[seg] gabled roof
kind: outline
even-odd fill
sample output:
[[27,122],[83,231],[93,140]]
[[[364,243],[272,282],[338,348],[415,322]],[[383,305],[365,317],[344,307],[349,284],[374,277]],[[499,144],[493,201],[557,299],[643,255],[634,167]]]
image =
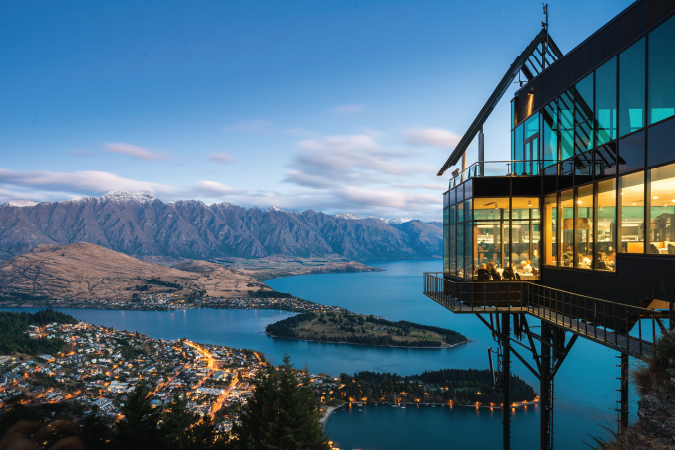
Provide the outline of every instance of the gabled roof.
[[528,81],[535,77],[563,55],[544,27],[536,37],[520,55],[514,61],[467,131],[438,174],[439,177],[449,168],[456,164],[485,122],[497,104],[506,92],[521,69]]

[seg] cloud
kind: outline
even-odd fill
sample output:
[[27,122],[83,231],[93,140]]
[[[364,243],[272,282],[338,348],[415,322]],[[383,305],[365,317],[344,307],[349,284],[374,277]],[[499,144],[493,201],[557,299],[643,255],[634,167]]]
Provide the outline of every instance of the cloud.
[[130,156],[137,159],[149,161],[166,160],[166,156],[160,153],[150,150],[125,143],[107,143],[102,147],[106,152],[122,154]]
[[448,130],[433,128],[428,128],[426,129],[411,129],[403,130],[402,134],[406,142],[411,145],[418,146],[433,146],[447,148],[454,148],[459,142],[462,137]]
[[70,155],[80,157],[85,157],[94,155],[95,153],[90,151],[78,149],[76,149],[68,152]]
[[223,164],[229,164],[233,162],[234,162],[234,156],[230,154],[224,153],[212,153],[208,155],[207,156],[209,160]]
[[366,109],[365,105],[357,104],[348,104],[344,105],[340,105],[333,108],[331,110],[333,113],[341,115],[349,115],[356,114],[362,112]]
[[225,131],[248,133],[263,133],[271,130],[275,125],[273,122],[265,120],[250,120],[248,121],[237,121],[232,123],[224,128]]
[[392,186],[394,187],[404,189],[420,189],[437,190],[441,190],[446,191],[449,187],[445,184],[423,183],[425,184],[396,184]]
[[0,168],[0,183],[18,186],[38,188],[52,190],[59,190],[67,192],[75,192],[81,194],[91,194],[102,193],[115,190],[133,191],[146,190],[155,193],[174,193],[178,190],[172,186],[151,182],[134,180],[122,177],[113,173],[97,171],[57,172],[36,170],[23,172],[19,172],[9,169]]
[[196,190],[200,193],[204,195],[209,198],[218,197],[226,195],[231,195],[238,196],[243,195],[247,192],[244,190],[233,188],[216,181],[201,180],[196,182]]

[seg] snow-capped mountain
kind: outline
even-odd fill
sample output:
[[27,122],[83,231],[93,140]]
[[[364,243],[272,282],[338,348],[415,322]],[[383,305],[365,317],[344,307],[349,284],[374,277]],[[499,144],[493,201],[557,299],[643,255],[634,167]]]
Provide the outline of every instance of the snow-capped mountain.
[[287,212],[275,206],[264,210],[254,207],[249,209],[228,203],[208,205],[200,201],[190,200],[165,203],[148,192],[133,193],[114,191],[100,197],[85,197],[59,202],[29,203],[14,201],[8,203],[23,206],[0,208],[0,261],[24,253],[42,244],[62,245],[80,242],[88,242],[136,257],[158,256],[179,258],[206,259],[233,256],[256,258],[272,255],[305,256],[333,255],[351,259],[412,259],[442,256],[442,228],[436,225],[404,220],[344,220],[359,218],[354,214],[335,216],[310,210]]

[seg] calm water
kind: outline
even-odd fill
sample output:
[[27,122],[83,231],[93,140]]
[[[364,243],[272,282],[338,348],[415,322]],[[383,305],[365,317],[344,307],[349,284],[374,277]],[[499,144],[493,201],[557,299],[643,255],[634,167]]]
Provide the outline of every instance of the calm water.
[[[397,349],[314,343],[268,338],[263,332],[266,325],[289,316],[288,312],[265,310],[190,310],[173,312],[61,309],[79,319],[91,323],[140,332],[155,338],[174,339],[184,337],[200,342],[260,350],[274,363],[279,363],[285,351],[298,367],[307,365],[310,371],[336,375],[364,370],[410,374],[441,368],[488,368],[486,347],[497,347],[486,327],[474,316],[453,314],[422,295],[422,272],[441,270],[441,261],[376,262],[371,265],[383,268],[385,272],[312,275],[271,280],[267,283],[278,291],[289,292],[311,301],[344,307],[359,313],[374,314],[395,320],[405,320],[456,329],[473,341],[453,349]],[[492,449],[501,446],[501,418],[498,412],[458,408],[427,407],[398,409],[369,406],[363,411],[340,411],[329,419],[326,426],[332,437],[342,448],[385,449],[433,448],[446,447],[450,441],[456,449]],[[609,411],[616,406],[618,382],[617,353],[579,338],[556,377],[555,394],[555,435],[557,448],[583,448],[582,441],[589,442],[588,433],[598,435],[603,433],[598,424],[614,426],[614,415]],[[538,411],[531,409],[516,412],[512,431],[514,448],[538,448]],[[538,388],[537,379],[514,358],[513,372]]]

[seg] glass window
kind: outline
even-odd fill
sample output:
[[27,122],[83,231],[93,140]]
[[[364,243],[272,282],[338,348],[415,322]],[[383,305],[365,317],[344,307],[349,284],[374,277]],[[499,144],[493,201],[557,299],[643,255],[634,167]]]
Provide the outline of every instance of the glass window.
[[647,252],[654,254],[662,254],[675,255],[675,231],[674,227],[675,211],[675,164],[667,166],[649,170],[650,184],[650,218],[651,224],[649,233],[650,241]]
[[449,225],[449,260],[450,274],[456,277],[457,273],[457,262],[456,251],[457,247],[456,236],[456,225]]
[[675,119],[672,119],[648,128],[647,155],[648,166],[652,166],[675,161]]
[[575,99],[575,154],[579,154],[584,152],[593,148],[592,128],[593,108],[593,74],[591,74],[575,85],[576,92]]
[[636,131],[645,126],[644,110],[645,100],[645,38],[642,39],[619,55],[619,136],[623,136],[632,132]]
[[444,245],[443,246],[443,273],[449,273],[449,209],[444,209],[443,232]]
[[597,225],[596,236],[597,242],[595,264],[597,270],[613,271],[615,267],[616,253],[616,178],[598,183],[597,198],[596,204],[597,208]]
[[[524,161],[523,146],[523,126],[522,124],[515,129],[513,160],[516,161]],[[521,174],[523,170],[523,163],[513,163],[513,171],[517,174]]]
[[477,265],[483,264],[487,265],[491,261],[495,264],[495,268],[499,269],[503,267],[502,255],[504,250],[502,243],[502,222],[476,222],[475,233],[475,237],[477,249]]
[[561,265],[567,267],[574,267],[574,244],[573,240],[574,236],[574,193],[572,189],[561,193],[559,205],[559,214],[561,227],[559,253],[561,256]]
[[644,167],[645,145],[645,130],[631,135],[619,141],[619,173],[624,173]]
[[612,142],[599,147],[595,151],[595,173],[596,179],[613,175],[616,175],[617,171],[617,142]]
[[456,224],[456,239],[457,245],[456,250],[457,272],[457,276],[464,279],[464,228],[463,224]]
[[555,100],[544,107],[542,115],[543,141],[543,156],[543,167],[548,167],[558,162],[557,139],[557,105]]
[[617,100],[616,96],[617,92],[617,58],[615,57],[596,70],[596,83],[595,90],[596,112],[596,145],[602,145],[612,140],[616,139],[617,123]]
[[[523,157],[524,161],[535,161],[539,160],[539,113],[533,115],[528,119],[526,121],[524,125],[524,134]],[[538,165],[533,163],[525,163],[523,169],[523,174],[534,175],[538,173]]]
[[464,222],[464,204],[465,203],[461,202],[456,205],[457,207],[456,223],[460,223]]
[[467,221],[471,221],[472,219],[472,215],[471,200],[466,200],[464,203],[464,220]]
[[544,216],[546,248],[545,252],[546,254],[545,264],[550,265],[557,265],[558,256],[557,239],[557,194],[553,194],[545,197],[544,210]]
[[675,77],[675,53],[672,48],[675,41],[675,16],[671,18],[649,34],[648,101],[649,125],[675,115],[675,85],[673,81]]
[[508,219],[509,202],[509,198],[474,198],[474,220],[500,220],[504,217]]
[[539,199],[535,197],[530,198],[520,197],[512,197],[511,218],[514,219],[539,219]]
[[471,222],[466,222],[464,225],[464,243],[465,247],[464,251],[465,267],[465,273],[464,278],[469,279],[473,277],[475,270],[475,266],[473,258],[473,237],[472,239],[473,223]]
[[560,96],[558,103],[559,111],[559,119],[558,123],[560,130],[560,160],[565,160],[572,157],[574,154],[574,95],[572,90],[568,90]]
[[464,185],[462,184],[455,188],[456,196],[456,202],[462,202],[464,199]]
[[593,260],[593,215],[594,211],[593,206],[593,185],[589,185],[578,188],[577,207],[577,238],[576,242],[577,254],[576,267],[583,269],[591,269]]
[[619,193],[621,209],[620,239],[621,243],[619,251],[627,253],[644,253],[644,172],[639,172],[633,174],[624,176],[619,179]]
[[513,221],[511,224],[512,258],[514,268],[521,276],[526,275],[532,275],[532,258],[533,258],[531,221]]

